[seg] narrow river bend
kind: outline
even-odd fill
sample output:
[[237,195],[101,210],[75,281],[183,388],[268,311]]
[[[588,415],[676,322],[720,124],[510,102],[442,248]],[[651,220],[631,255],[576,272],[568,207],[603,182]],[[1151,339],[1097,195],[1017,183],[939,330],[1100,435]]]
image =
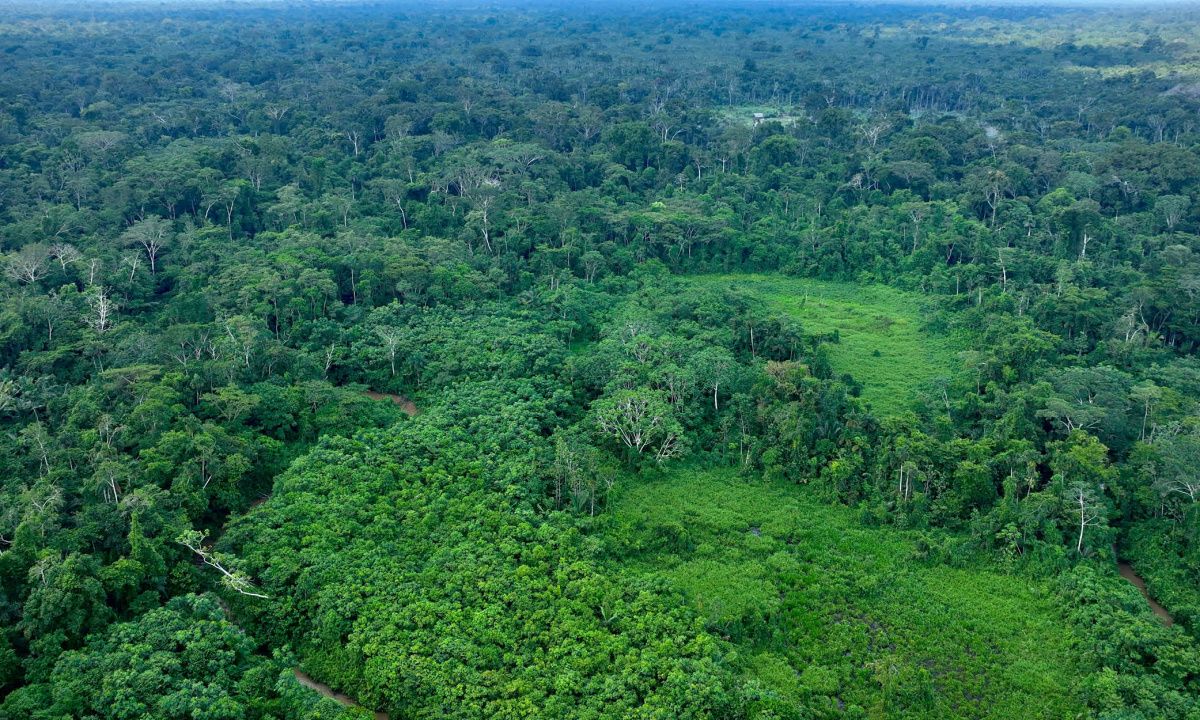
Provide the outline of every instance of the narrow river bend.
[[[324,696],[332,699],[347,707],[363,707],[350,697],[336,691],[326,684],[317,681],[297,667],[294,672],[296,678],[300,684],[315,691]],[[386,712],[374,711],[375,720],[390,720]]]
[[1171,627],[1174,623],[1174,619],[1168,611],[1151,597],[1146,588],[1144,580],[1137,574],[1128,562],[1118,562],[1118,568],[1120,575],[1126,579],[1136,587],[1146,599],[1152,611],[1167,627]]

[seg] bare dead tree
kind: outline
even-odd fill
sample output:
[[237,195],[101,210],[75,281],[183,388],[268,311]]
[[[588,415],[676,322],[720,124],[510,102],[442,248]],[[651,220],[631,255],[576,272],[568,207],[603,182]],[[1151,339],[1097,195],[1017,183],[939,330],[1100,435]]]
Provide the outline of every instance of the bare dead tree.
[[383,343],[385,352],[389,359],[391,376],[396,376],[396,359],[400,343],[402,339],[401,333],[398,329],[389,327],[381,327],[375,329],[375,333]]
[[88,297],[88,303],[92,313],[85,319],[89,326],[98,333],[104,333],[112,327],[119,307],[105,287],[93,287]]
[[1098,501],[1092,488],[1081,482],[1077,482],[1070,487],[1068,491],[1067,502],[1072,512],[1077,518],[1079,529],[1077,541],[1077,552],[1082,553],[1086,528],[1096,525],[1104,518],[1104,505]]
[[121,256],[121,263],[129,268],[129,282],[133,281],[142,259],[140,254],[136,252],[127,252]]
[[67,266],[76,262],[83,258],[79,250],[69,243],[62,242],[58,242],[51,245],[48,250],[48,257],[49,257],[59,262],[61,269],[65,270]]
[[182,533],[176,540],[200,557],[203,563],[217,570],[222,576],[222,583],[230,589],[243,595],[264,599],[269,599],[268,595],[252,591],[253,583],[244,573],[235,569],[230,569],[230,559],[203,545],[208,535],[204,532],[193,530],[189,530]]
[[34,284],[48,273],[46,265],[47,253],[45,248],[35,245],[30,245],[7,257],[5,268],[5,275],[16,282],[24,284]]
[[156,263],[161,250],[169,243],[172,233],[170,224],[161,218],[155,217],[149,217],[134,224],[122,235],[122,239],[128,244],[135,244],[141,246],[147,255],[152,275],[156,273]]

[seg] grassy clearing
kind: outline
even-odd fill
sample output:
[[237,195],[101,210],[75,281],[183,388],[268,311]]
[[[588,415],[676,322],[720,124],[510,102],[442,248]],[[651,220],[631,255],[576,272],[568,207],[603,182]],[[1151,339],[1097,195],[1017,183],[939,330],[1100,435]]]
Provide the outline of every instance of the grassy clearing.
[[818,717],[923,718],[1067,718],[1081,710],[1071,688],[1076,676],[1069,632],[1058,620],[1047,589],[1026,579],[991,572],[925,565],[914,559],[916,544],[911,535],[894,529],[861,527],[853,511],[806,500],[797,486],[747,481],[728,471],[679,469],[657,479],[639,479],[615,501],[603,530],[614,559],[625,571],[660,576],[682,591],[712,629],[735,642],[742,671],[763,693],[762,709],[774,708],[783,717],[798,705],[808,706]]
[[937,377],[949,377],[955,372],[957,348],[952,338],[925,330],[921,310],[922,296],[881,285],[865,285],[764,275],[717,275],[697,277],[695,282],[730,286],[761,298],[773,308],[797,318],[808,331],[822,333],[839,331],[840,343],[829,345],[831,361],[838,372],[848,373],[863,384],[863,397],[881,414],[896,414],[903,411]]

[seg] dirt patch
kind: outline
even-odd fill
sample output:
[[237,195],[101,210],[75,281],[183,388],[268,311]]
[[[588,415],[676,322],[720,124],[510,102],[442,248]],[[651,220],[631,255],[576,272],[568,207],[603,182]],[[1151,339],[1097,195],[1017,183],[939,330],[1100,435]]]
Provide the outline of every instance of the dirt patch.
[[[362,706],[351,698],[334,690],[326,684],[317,681],[297,667],[294,671],[296,679],[300,684],[336,701],[345,706],[358,708]],[[389,720],[389,716],[383,712],[377,711],[373,713],[376,720]]]
[[1146,599],[1153,613],[1168,627],[1174,625],[1174,620],[1170,613],[1153,599],[1148,592],[1142,578],[1135,572],[1130,564],[1126,562],[1118,562],[1118,568],[1120,575],[1126,579],[1136,587]]
[[374,400],[389,400],[400,407],[403,412],[411,417],[418,415],[420,412],[419,408],[409,399],[403,396],[395,394],[377,392],[368,390],[364,391],[363,395]]

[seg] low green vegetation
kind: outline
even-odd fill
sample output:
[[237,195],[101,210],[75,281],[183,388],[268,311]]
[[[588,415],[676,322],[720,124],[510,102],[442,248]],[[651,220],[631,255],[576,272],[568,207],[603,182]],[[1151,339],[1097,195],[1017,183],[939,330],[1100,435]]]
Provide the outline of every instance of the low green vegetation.
[[836,336],[836,341],[825,345],[835,372],[848,374],[862,386],[862,397],[881,414],[895,414],[911,408],[913,400],[922,395],[930,395],[941,384],[948,383],[960,364],[956,354],[962,348],[946,334],[929,328],[929,318],[924,311],[929,302],[928,297],[886,286],[767,275],[738,275],[700,276],[694,282],[733,289],[761,300],[774,310],[795,318],[807,333]]
[[[15,2],[0,15],[0,720],[320,720],[387,711],[393,720],[1001,720],[1200,720],[1200,74],[1200,20],[1194,7],[1130,8],[761,2],[645,3],[290,2]],[[321,682],[357,703],[316,702]],[[1157,617],[1122,570],[1164,606]]]
[[464,384],[443,394],[440,404],[389,431],[363,433],[356,440],[329,440],[279,478],[272,499],[235,523],[225,539],[278,603],[241,598],[237,609],[274,644],[296,646],[308,673],[393,717],[483,718],[640,717],[724,717],[736,707],[737,692],[721,660],[721,645],[661,588],[601,571],[567,515],[544,516],[532,511],[532,499],[541,495],[539,467],[548,448],[542,436],[566,408],[534,383],[512,380]]
[[603,522],[603,534],[614,566],[648,577],[663,578],[682,593],[711,629],[734,642],[742,674],[761,692],[758,704],[788,718],[803,708],[815,717],[870,717],[1069,718],[1082,709],[1082,701],[1071,681],[1080,671],[1071,633],[1047,584],[981,567],[953,568],[930,560],[927,546],[913,533],[863,526],[855,512],[809,499],[799,486],[743,478],[732,471],[685,468],[627,485]]

